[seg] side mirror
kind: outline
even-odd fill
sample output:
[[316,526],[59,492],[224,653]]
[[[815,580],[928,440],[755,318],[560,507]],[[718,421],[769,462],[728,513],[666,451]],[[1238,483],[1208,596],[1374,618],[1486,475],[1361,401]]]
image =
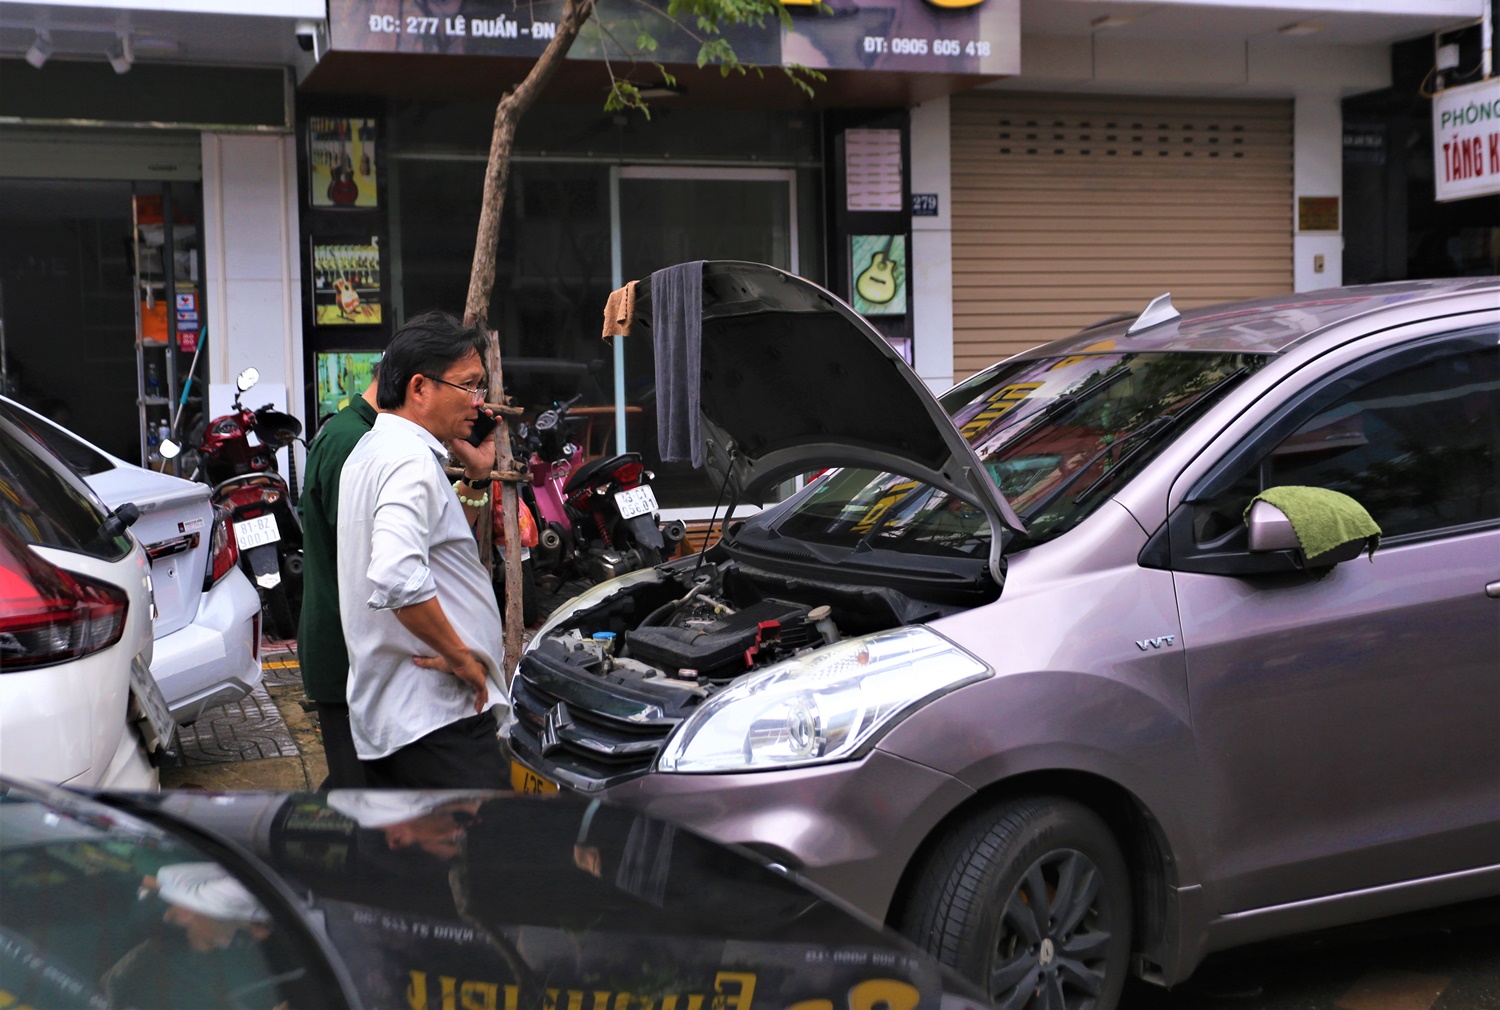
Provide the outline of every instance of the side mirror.
[[245,392],[257,384],[259,376],[258,369],[252,366],[246,368],[239,373],[236,379],[236,386],[241,393]]
[[1277,551],[1293,551],[1307,568],[1324,568],[1355,559],[1368,548],[1365,539],[1351,540],[1311,558],[1304,555],[1301,543],[1287,515],[1280,509],[1266,501],[1260,499],[1252,505],[1246,520],[1248,535],[1248,550],[1252,553],[1263,553]]
[[106,538],[113,538],[120,535],[137,521],[140,515],[140,509],[133,503],[124,503],[112,511],[101,526],[101,535]]
[[170,439],[163,439],[158,446],[158,452],[162,458],[169,460],[174,459],[181,453],[181,445]]

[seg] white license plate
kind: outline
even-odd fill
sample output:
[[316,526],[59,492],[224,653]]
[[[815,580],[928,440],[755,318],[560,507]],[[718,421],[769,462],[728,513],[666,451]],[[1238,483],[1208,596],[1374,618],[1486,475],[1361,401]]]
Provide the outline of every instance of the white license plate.
[[628,519],[657,510],[658,506],[654,493],[649,485],[641,486],[615,493],[615,501],[622,517]]
[[280,537],[274,514],[261,516],[233,523],[234,531],[238,548],[243,551],[266,544],[278,542]]
[[150,730],[147,735],[147,751],[154,751],[159,747],[170,748],[176,733],[176,724],[159,687],[146,664],[138,656],[130,666],[130,687],[134,705],[131,715],[146,723]]

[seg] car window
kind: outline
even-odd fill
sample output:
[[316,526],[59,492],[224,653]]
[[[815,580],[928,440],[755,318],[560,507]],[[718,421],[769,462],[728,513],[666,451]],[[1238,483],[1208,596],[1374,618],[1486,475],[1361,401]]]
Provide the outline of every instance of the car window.
[[57,455],[81,478],[115,469],[115,464],[106,455],[56,425],[41,420],[27,411],[0,397],[0,416],[22,429]]
[[[943,395],[941,403],[1027,526],[1027,535],[1013,537],[1006,549],[1015,550],[1058,537],[1083,521],[1181,432],[1189,419],[1218,399],[1229,387],[1264,364],[1263,356],[1229,353],[1114,352],[1009,362],[975,376]],[[990,535],[983,510],[929,485],[896,475],[849,469],[829,477],[787,511],[777,530],[782,536],[846,547],[863,546],[906,553],[986,556]]]
[[232,1007],[267,1010],[286,1004],[303,972],[288,933],[244,885],[208,855],[183,840],[118,813],[48,802],[18,790],[0,792],[0,987],[17,1005],[41,1007]]
[[124,557],[132,548],[128,535],[104,537],[101,528],[108,515],[106,508],[79,478],[65,468],[59,460],[22,431],[0,419],[0,522],[27,544],[73,551],[112,561]]
[[1335,380],[1328,395],[1312,399],[1279,425],[1282,431],[1228,490],[1198,505],[1196,537],[1200,544],[1218,539],[1241,526],[1244,507],[1256,493],[1271,486],[1300,485],[1327,488],[1350,495],[1369,511],[1387,538],[1500,520],[1500,355],[1495,348],[1500,332],[1490,329],[1462,334],[1425,347],[1394,368],[1364,368],[1365,374]]

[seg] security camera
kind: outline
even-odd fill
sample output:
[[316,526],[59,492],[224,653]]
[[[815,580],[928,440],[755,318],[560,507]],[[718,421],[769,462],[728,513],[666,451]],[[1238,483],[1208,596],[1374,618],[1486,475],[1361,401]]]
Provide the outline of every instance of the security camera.
[[296,25],[295,32],[297,43],[300,49],[307,52],[316,52],[317,40],[321,30],[321,25],[315,21],[301,21]]

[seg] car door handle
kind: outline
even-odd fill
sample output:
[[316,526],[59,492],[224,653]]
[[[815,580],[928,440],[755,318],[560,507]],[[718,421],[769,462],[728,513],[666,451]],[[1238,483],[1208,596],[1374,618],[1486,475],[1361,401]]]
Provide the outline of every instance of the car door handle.
[[1500,581],[1489,583],[1486,587],[1486,595],[1491,598],[1500,598]]

